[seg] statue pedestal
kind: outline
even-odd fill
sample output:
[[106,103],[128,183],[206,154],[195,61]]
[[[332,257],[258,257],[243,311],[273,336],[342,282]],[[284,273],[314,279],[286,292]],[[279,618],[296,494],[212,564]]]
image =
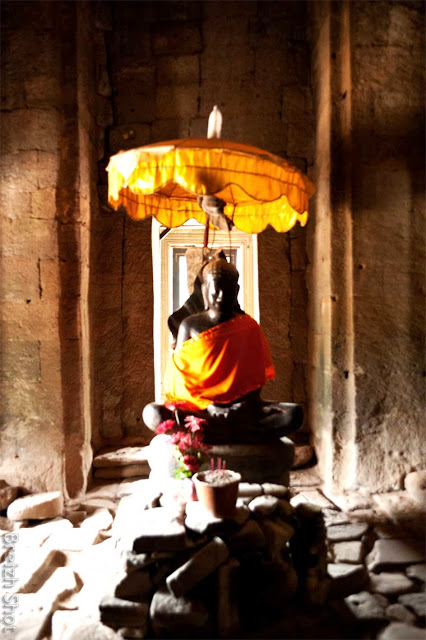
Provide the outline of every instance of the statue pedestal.
[[272,444],[249,444],[213,445],[209,453],[210,457],[219,458],[226,461],[226,467],[241,474],[243,482],[260,483],[266,482],[289,485],[289,472],[292,466],[294,458],[294,444],[290,439],[283,437]]

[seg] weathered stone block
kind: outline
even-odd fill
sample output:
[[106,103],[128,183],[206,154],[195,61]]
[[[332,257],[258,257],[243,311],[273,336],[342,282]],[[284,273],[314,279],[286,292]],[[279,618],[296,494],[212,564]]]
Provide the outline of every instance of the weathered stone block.
[[51,623],[52,629],[52,640],[71,640],[76,637],[89,640],[97,638],[104,640],[117,640],[122,637],[117,634],[114,630],[98,621],[94,620],[90,614],[84,615],[81,610],[71,611],[66,611],[58,610],[53,614]]
[[280,502],[278,498],[274,496],[270,495],[263,495],[254,498],[248,505],[250,510],[254,515],[256,517],[266,517],[270,516],[275,513],[278,508]]
[[148,447],[134,446],[136,447],[125,447],[110,452],[100,453],[93,459],[93,468],[110,467],[117,467],[126,466],[143,463],[147,461],[147,451]]
[[55,299],[61,297],[69,300],[80,295],[81,279],[81,263],[60,262],[59,264],[57,260],[40,260],[39,266],[40,270],[40,293],[43,300]]
[[179,56],[163,56],[158,59],[157,68],[157,80],[159,85],[185,85],[194,84],[198,82],[200,67],[200,60],[198,55],[181,55]]
[[65,511],[64,513],[64,517],[71,522],[71,524],[75,527],[79,526],[85,519],[87,517],[87,513],[89,513],[85,510],[75,510],[73,511]]
[[337,563],[341,563],[360,564],[362,561],[365,554],[364,546],[361,541],[345,541],[336,543],[332,546],[334,557],[334,561]]
[[197,629],[204,629],[208,619],[208,611],[203,603],[194,599],[177,598],[173,595],[164,587],[156,592],[153,597],[150,606],[150,617],[153,629],[156,635],[160,635],[165,631],[169,633],[176,633],[188,628]]
[[60,85],[56,76],[44,73],[30,77],[27,77],[24,82],[24,86],[26,106],[29,108],[42,109],[47,109],[60,106]]
[[404,574],[398,573],[382,572],[382,573],[370,575],[370,588],[373,592],[377,592],[387,596],[393,596],[411,592],[414,591],[414,585],[412,581],[407,578]]
[[249,519],[238,532],[234,533],[228,538],[227,543],[231,550],[235,551],[236,553],[240,552],[262,550],[265,546],[265,537],[257,522],[252,519]]
[[426,508],[426,471],[415,471],[410,473],[405,477],[404,484],[408,494],[414,501],[422,505]]
[[96,542],[100,540],[100,538],[97,531],[91,530],[83,530],[80,528],[70,528],[65,531],[55,531],[43,544],[43,548],[50,549],[61,549],[70,552],[79,552],[85,550]]
[[123,125],[136,122],[141,123],[149,123],[154,119],[155,111],[155,98],[154,94],[149,95],[127,92],[121,94],[117,99],[117,110],[118,124]]
[[61,514],[63,510],[63,496],[61,492],[55,491],[26,496],[16,499],[8,508],[6,516],[12,520],[39,519],[53,518]]
[[129,465],[129,466],[106,467],[95,469],[94,473],[94,477],[98,478],[109,479],[137,477],[148,478],[150,473],[150,468],[147,462],[146,463]]
[[[282,499],[287,499],[289,496],[289,489],[287,486],[280,484],[267,483],[263,483],[261,486],[262,491],[264,495],[270,495],[275,496]],[[238,486],[241,488],[242,483]]]
[[40,382],[41,377],[40,362],[40,345],[38,341],[5,340],[3,348],[3,380],[12,382],[17,380],[21,381]]
[[38,263],[36,259],[27,259],[20,256],[3,256],[2,261],[2,280],[1,284],[2,296],[3,300],[31,300],[39,298],[40,294],[39,285],[39,274]]
[[303,490],[290,500],[290,504],[294,507],[310,505],[319,508],[332,508],[332,503],[318,490]]
[[240,630],[240,626],[238,602],[238,573],[240,564],[235,558],[231,558],[229,561],[219,567],[217,575],[217,625],[218,633],[220,638],[232,638],[238,637]]
[[14,521],[10,520],[6,517],[0,515],[0,530],[2,531],[1,535],[3,536],[5,532],[12,532],[24,527],[28,526],[28,521]]
[[6,510],[10,504],[17,498],[19,489],[15,486],[11,486],[4,480],[0,478],[0,510]]
[[329,564],[327,568],[328,573],[332,579],[330,587],[330,596],[333,598],[340,598],[350,594],[359,592],[366,585],[368,578],[367,571],[363,565],[341,564]]
[[293,518],[294,516],[295,511],[291,504],[286,500],[280,498],[278,508],[278,513],[280,517],[284,520],[287,520]]
[[2,211],[4,217],[14,218],[25,217],[30,217],[32,212],[31,207],[31,200],[32,194],[29,192],[25,192],[4,188],[4,184],[0,184],[0,204]]
[[140,627],[145,628],[147,620],[149,606],[144,603],[134,602],[114,597],[108,597],[102,599],[99,606],[101,622],[116,629],[126,626],[131,627]]
[[11,590],[18,593],[36,593],[47,581],[52,574],[60,567],[64,567],[67,563],[67,555],[62,551],[56,550],[38,549],[29,547],[24,549],[19,546],[19,563],[20,567],[19,574],[19,579]]
[[144,508],[154,508],[158,506],[158,500],[161,494],[160,488],[155,486],[149,479],[139,479],[135,480],[125,480],[119,484],[117,492],[117,498],[121,498],[124,496],[129,496],[137,494],[137,498]]
[[[301,445],[295,447],[295,457],[292,469],[296,469],[302,467],[306,465],[313,460],[314,454],[313,447],[309,445]],[[304,365],[299,364],[295,364],[294,371],[294,376],[299,376],[305,381],[304,372],[305,368]],[[295,393],[294,399],[297,403],[301,401],[301,397]]]
[[312,111],[312,92],[309,86],[305,87],[298,85],[286,86],[283,91],[282,110],[282,117],[284,121],[293,124],[302,124],[306,126],[311,123]]
[[[61,441],[61,435],[53,428],[46,428],[46,424],[56,424],[60,417],[58,407],[61,399],[59,384],[55,386],[45,385],[39,382],[19,381],[9,382],[4,381],[2,387],[3,395],[3,405],[6,416],[5,426],[25,440],[32,434],[40,433],[39,440],[34,446],[38,455],[48,463],[49,457],[46,452],[47,443],[52,442],[52,450],[59,454],[58,446]],[[5,448],[1,474],[7,479],[14,482],[19,482],[20,486],[30,487],[35,491],[43,491],[48,488],[61,486],[57,475],[53,484],[49,484],[59,470],[55,463],[47,467],[46,475],[40,477],[30,473],[29,461],[31,456],[23,454],[16,463],[15,471],[12,478],[10,476],[11,460],[14,459],[13,449]]]
[[54,219],[56,215],[56,190],[53,188],[43,188],[33,192],[31,196],[31,216],[38,219]]
[[232,531],[243,525],[250,515],[249,509],[245,506],[237,506],[234,518],[230,519],[218,518],[214,516],[198,501],[191,501],[186,503],[186,515],[185,526],[190,530],[199,534],[220,535],[224,533]]
[[58,254],[57,241],[57,228],[55,222],[49,220],[27,219],[7,219],[6,224],[3,224],[3,240],[4,246],[3,251],[5,256],[21,256],[27,258],[56,258]]
[[102,531],[109,530],[113,522],[113,518],[109,510],[105,508],[101,508],[96,510],[87,517],[81,524],[81,529],[86,532],[90,535],[95,534],[96,536]]
[[34,150],[53,152],[58,151],[59,147],[59,139],[60,117],[59,112],[53,109],[49,110],[43,109],[20,109],[7,113],[3,113],[2,120],[2,146],[5,152],[10,152]]
[[370,526],[366,523],[352,523],[350,524],[338,524],[327,527],[327,537],[330,541],[335,542],[354,540],[360,539],[367,531]]
[[425,619],[426,615],[426,594],[424,591],[420,593],[412,593],[400,595],[398,598],[398,602],[402,604],[415,613],[418,618]]
[[395,603],[387,607],[386,611],[386,615],[390,620],[394,621],[403,622],[407,624],[415,624],[416,620],[416,616],[411,612],[403,605],[398,603]]
[[[43,151],[37,151],[37,165],[35,173],[37,180],[37,185],[38,189],[55,188],[58,182],[58,177],[60,158],[58,153]],[[63,206],[68,206],[68,205],[65,199],[63,200],[58,200],[58,214],[59,216],[61,201]]]
[[407,576],[416,580],[418,580],[424,583],[426,582],[426,564],[416,564],[418,565],[414,565],[407,567],[406,572]]
[[149,571],[145,569],[131,571],[129,574],[121,575],[118,579],[114,593],[115,597],[138,602],[149,602],[151,592],[153,587]]
[[[151,136],[153,140],[167,140],[186,137],[189,137],[191,118],[179,118],[177,117],[164,119],[160,117],[156,118],[152,126]],[[205,130],[205,123],[204,128]]]
[[[137,554],[130,551],[124,551],[121,556],[123,567],[127,573],[143,569],[148,566],[156,562],[156,554],[146,553]],[[166,554],[170,557],[172,555]]]
[[424,550],[421,549],[418,541],[406,539],[405,540],[397,539],[378,539],[375,543],[373,549],[366,559],[369,570],[375,572],[407,566],[416,563],[422,563],[425,557]]
[[194,117],[197,115],[199,91],[199,83],[195,83],[188,85],[170,86],[158,87],[156,99],[156,113],[164,118],[172,118],[178,116],[184,118]]
[[220,537],[216,537],[192,556],[188,561],[177,569],[167,578],[166,582],[169,589],[176,598],[183,596],[189,591],[226,561],[229,555],[229,550],[227,546]]
[[43,636],[48,626],[51,613],[51,607],[52,603],[42,602],[37,594],[21,594],[19,597],[19,607],[16,611],[15,621],[16,629],[13,634],[15,640],[25,640],[28,638],[34,638]]
[[424,630],[409,624],[402,622],[391,622],[379,635],[377,640],[424,640]]
[[386,598],[377,594],[371,594],[365,591],[348,596],[345,600],[348,607],[357,619],[372,621],[381,621],[386,619],[385,609],[386,609],[388,602]]
[[287,523],[280,521],[274,522],[267,519],[259,520],[259,525],[265,537],[267,551],[270,559],[274,562],[279,564],[282,560],[282,551],[285,551],[287,547],[287,543],[291,540],[295,532],[294,528]]
[[284,84],[287,87],[291,85],[297,85],[300,87],[309,87],[310,81],[310,54],[308,42],[302,38],[300,41],[290,41],[288,45],[288,52],[287,56],[288,68],[283,74]]
[[14,153],[7,153],[4,151],[0,159],[1,177],[2,175],[1,189],[3,194],[10,194],[14,200],[16,192],[26,193],[30,193],[38,188],[37,169],[38,155],[37,151],[21,151]]
[[51,576],[38,592],[33,594],[20,594],[18,599],[21,606],[16,609],[16,621],[17,633],[14,635],[21,640],[28,638],[33,638],[44,635],[46,627],[45,626],[49,619],[52,612],[59,607],[61,602],[79,591],[82,584],[78,582],[74,573],[69,567],[59,567]]
[[156,24],[151,32],[151,44],[154,55],[177,55],[192,54],[200,52],[202,47],[201,34],[199,28],[195,23],[187,22],[168,22]]
[[114,523],[114,535],[118,538],[120,547],[124,550],[132,550],[137,553],[141,553],[149,551],[178,551],[187,548],[188,544],[185,527],[180,521],[177,512],[165,507],[160,507],[144,511],[143,506],[138,504],[135,496],[131,496],[121,501]]

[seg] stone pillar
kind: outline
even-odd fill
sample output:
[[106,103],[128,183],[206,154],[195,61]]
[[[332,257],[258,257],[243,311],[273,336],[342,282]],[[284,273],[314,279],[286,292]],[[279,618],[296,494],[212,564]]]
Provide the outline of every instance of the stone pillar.
[[352,303],[351,184],[351,89],[350,66],[349,3],[332,3],[324,2],[313,5],[314,42],[314,79],[317,117],[315,182],[317,187],[315,214],[311,219],[310,238],[311,265],[310,276],[310,319],[311,323],[310,344],[311,375],[310,379],[312,403],[311,420],[321,473],[328,487],[348,488],[354,481],[353,471],[356,458],[354,450],[354,412]]
[[403,477],[412,470],[425,469],[426,441],[424,433],[425,383],[425,318],[424,289],[426,280],[425,237],[425,103],[425,83],[424,2],[351,3],[353,147],[352,177],[354,331],[355,337],[354,359],[356,387],[356,435],[358,452],[357,481],[362,486],[371,486],[380,491],[403,488]]
[[2,452],[0,476],[31,491],[61,489],[73,496],[84,490],[91,461],[90,439],[91,419],[89,286],[90,218],[93,202],[93,135],[93,118],[90,112],[90,9],[85,3],[63,3],[5,2],[3,9],[2,39],[4,43],[2,97],[2,264],[3,331],[2,336]]
[[312,425],[320,467],[326,486],[333,491],[362,487],[375,491],[399,488],[403,476],[412,468],[420,467],[424,454],[421,438],[422,374],[423,331],[420,327],[424,311],[418,295],[425,263],[421,235],[424,224],[420,170],[424,136],[422,119],[423,49],[420,26],[422,9],[419,5],[356,2],[324,2],[312,4],[313,66],[316,106],[316,203],[309,229],[310,276],[310,376]]

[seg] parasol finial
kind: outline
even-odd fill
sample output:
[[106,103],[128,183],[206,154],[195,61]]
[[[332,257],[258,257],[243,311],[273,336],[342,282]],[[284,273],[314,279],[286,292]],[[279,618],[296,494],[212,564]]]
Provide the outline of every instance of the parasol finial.
[[222,115],[220,111],[215,104],[209,118],[208,123],[208,127],[207,138],[221,138],[222,120]]

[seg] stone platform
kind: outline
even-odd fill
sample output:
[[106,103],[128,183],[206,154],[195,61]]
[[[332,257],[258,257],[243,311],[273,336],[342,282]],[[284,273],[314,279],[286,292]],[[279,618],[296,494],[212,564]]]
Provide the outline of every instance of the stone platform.
[[244,444],[222,445],[213,445],[209,455],[215,458],[220,458],[226,461],[227,467],[241,474],[245,481],[253,483],[261,483],[265,482],[278,483],[288,486],[289,482],[289,472],[293,465],[295,454],[295,444],[288,438],[284,437],[272,444]]

